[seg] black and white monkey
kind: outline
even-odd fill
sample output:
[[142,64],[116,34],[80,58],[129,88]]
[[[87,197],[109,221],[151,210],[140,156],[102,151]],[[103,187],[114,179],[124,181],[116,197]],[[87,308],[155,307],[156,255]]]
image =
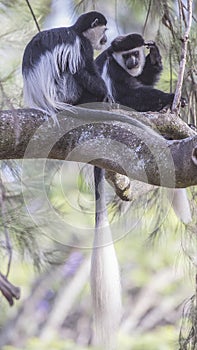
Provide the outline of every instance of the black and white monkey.
[[[151,111],[159,111],[166,106],[172,104],[174,96],[174,94],[163,92],[153,87],[158,80],[162,71],[162,62],[160,53],[157,46],[153,41],[145,42],[143,38],[140,34],[130,34],[123,36],[119,36],[111,42],[111,46],[97,57],[96,62],[102,77],[106,83],[108,91],[115,101],[117,103],[134,109],[140,112]],[[151,50],[145,58],[144,47],[147,47]]]
[[107,96],[107,90],[104,82],[99,74],[93,59],[93,49],[100,50],[107,40],[106,33],[106,18],[100,13],[94,11],[84,14],[79,17],[74,25],[70,27],[55,28],[39,32],[28,44],[25,48],[22,65],[22,70],[24,85],[24,102],[27,107],[39,109],[53,116],[60,110],[68,109],[68,105],[74,105],[94,101],[103,101]]
[[[100,49],[105,43],[107,39],[105,34],[107,21],[103,15],[97,12],[93,11],[80,16],[74,25],[68,28],[60,28],[52,29],[40,32],[30,41],[25,50],[22,65],[22,69],[24,84],[24,99],[27,106],[33,108],[39,109],[50,115],[56,120],[56,115],[58,111],[69,109],[69,105],[75,105],[92,102],[97,102],[105,100],[108,95],[107,88],[104,81],[100,76],[93,58],[93,49]],[[107,212],[105,203],[104,188],[104,170],[95,167],[95,190],[96,212],[95,236],[92,256],[91,273],[91,280],[94,316],[97,334],[98,342],[103,343],[104,347],[109,350],[114,337],[114,333],[117,327],[121,313],[121,297],[118,265],[110,230],[107,224]],[[140,128],[140,122],[122,116],[122,121],[130,122]]]
[[[162,65],[162,59],[157,45],[153,42],[145,42],[142,36],[138,34],[129,34],[124,36],[119,36],[111,42],[111,46],[98,56],[96,60],[100,73],[108,88],[108,92],[112,97],[116,103],[132,108],[140,112],[153,111],[158,111],[167,106],[171,106],[174,98],[174,93],[165,93],[153,87],[159,79],[163,68]],[[183,223],[187,224],[192,221],[189,202],[187,198],[186,189],[176,189],[174,192],[174,196],[172,204],[174,211]],[[149,53],[145,58],[144,48],[146,47],[150,49]],[[181,97],[181,106],[185,107],[185,99]]]

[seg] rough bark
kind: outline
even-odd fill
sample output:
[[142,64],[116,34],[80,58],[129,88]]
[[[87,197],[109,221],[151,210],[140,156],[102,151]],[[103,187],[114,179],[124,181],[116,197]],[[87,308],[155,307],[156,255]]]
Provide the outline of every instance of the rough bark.
[[[74,109],[58,116],[59,126],[55,124],[42,113],[36,110],[21,109],[12,111],[0,111],[0,159],[47,158],[90,163],[104,168],[153,185],[168,187],[187,187],[197,184],[197,134],[176,117],[176,121],[167,113],[138,113],[134,111],[110,110],[94,110],[81,108]],[[191,136],[180,140],[166,140],[150,128],[146,127],[144,123],[153,125],[155,129],[160,123],[162,130],[162,134],[170,134],[170,129],[183,137],[189,135]],[[136,119],[144,122],[139,123]]]

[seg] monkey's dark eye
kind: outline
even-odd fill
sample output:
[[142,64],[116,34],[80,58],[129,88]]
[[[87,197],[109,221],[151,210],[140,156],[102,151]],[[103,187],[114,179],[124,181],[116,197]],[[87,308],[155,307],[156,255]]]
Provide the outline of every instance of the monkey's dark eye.
[[139,51],[133,51],[132,54],[133,56],[138,57],[139,57]]
[[128,53],[129,54],[124,54],[121,56],[125,59],[131,58],[129,57],[132,56]]

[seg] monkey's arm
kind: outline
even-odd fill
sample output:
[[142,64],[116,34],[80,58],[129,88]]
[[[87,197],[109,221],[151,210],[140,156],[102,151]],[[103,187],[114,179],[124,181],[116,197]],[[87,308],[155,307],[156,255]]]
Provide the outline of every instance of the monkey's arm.
[[[97,101],[103,101],[108,94],[106,86],[104,80],[98,75],[96,73],[92,74],[88,72],[88,71],[84,69],[81,69],[77,71],[74,76],[76,80],[85,90],[88,93],[97,98]],[[81,101],[84,102],[86,101]]]
[[146,85],[150,86],[154,86],[155,84],[159,79],[163,68],[162,63],[162,58],[160,54],[159,50],[156,44],[155,43],[151,43],[148,47],[150,48],[150,53],[146,56],[146,60],[144,68],[141,75],[138,78],[139,81]]
[[148,87],[140,87],[136,89],[131,89],[129,90],[129,94],[122,95],[122,100],[117,102],[130,107],[140,112],[153,111],[159,111],[168,105],[171,106],[173,101],[174,95],[175,94],[165,93],[159,90]]

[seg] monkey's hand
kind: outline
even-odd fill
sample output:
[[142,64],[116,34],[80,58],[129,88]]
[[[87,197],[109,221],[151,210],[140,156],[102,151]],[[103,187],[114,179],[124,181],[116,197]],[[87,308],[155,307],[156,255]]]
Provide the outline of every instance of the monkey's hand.
[[158,67],[162,67],[162,59],[160,54],[159,49],[154,41],[148,41],[144,44],[149,50],[150,48],[150,61],[152,65],[157,65]]
[[115,103],[115,101],[112,95],[108,94],[107,94],[104,99],[103,102],[106,102],[111,104]]

